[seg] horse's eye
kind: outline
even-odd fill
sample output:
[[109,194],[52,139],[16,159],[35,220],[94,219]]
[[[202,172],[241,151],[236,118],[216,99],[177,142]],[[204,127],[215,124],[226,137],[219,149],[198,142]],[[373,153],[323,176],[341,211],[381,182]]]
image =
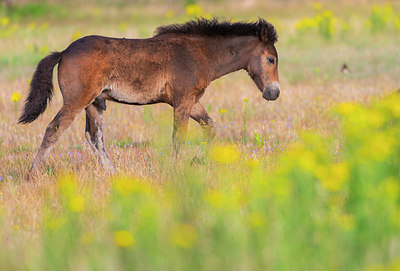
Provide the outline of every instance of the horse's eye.
[[275,59],[272,57],[267,57],[267,60],[268,64],[273,65],[275,64]]

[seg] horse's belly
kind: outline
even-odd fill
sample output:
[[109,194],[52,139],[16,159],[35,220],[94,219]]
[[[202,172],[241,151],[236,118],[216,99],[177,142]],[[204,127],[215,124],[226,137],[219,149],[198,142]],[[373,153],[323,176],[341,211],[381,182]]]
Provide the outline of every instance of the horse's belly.
[[157,84],[149,84],[145,85],[138,80],[134,80],[132,83],[126,84],[115,84],[106,87],[108,90],[108,96],[115,101],[123,103],[141,105],[155,103],[160,102],[164,102],[163,98],[165,97],[165,82],[163,85]]

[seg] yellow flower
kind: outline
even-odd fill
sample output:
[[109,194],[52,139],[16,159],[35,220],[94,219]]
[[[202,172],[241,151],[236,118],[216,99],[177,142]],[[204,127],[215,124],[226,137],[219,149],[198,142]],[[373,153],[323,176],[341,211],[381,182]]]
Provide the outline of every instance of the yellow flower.
[[356,223],[355,220],[354,215],[350,214],[345,214],[340,216],[339,215],[338,222],[339,225],[343,230],[348,231],[354,229]]
[[133,246],[135,244],[135,240],[132,234],[129,232],[125,230],[121,230],[123,231],[118,231],[114,233],[114,240],[117,245],[117,246],[126,248],[129,247]]
[[337,163],[329,167],[320,166],[316,168],[315,174],[320,180],[321,182],[327,190],[334,192],[340,190],[345,182],[349,179],[349,172],[347,164],[343,163]]
[[219,110],[222,115],[223,115],[228,111],[225,109],[221,109]]
[[94,8],[93,10],[93,14],[96,18],[97,17],[101,15],[101,8],[97,7],[98,8]]
[[187,15],[194,16],[200,16],[203,12],[203,10],[201,6],[197,4],[191,4],[187,6],[186,7],[186,11]]
[[338,106],[337,107],[336,109],[339,114],[343,116],[349,116],[353,114],[358,108],[359,107],[355,104],[351,103],[343,103]]
[[40,52],[43,54],[47,54],[49,51],[48,47],[46,45],[42,45],[40,49]]
[[397,30],[400,30],[400,16],[399,16],[395,18],[395,26]]
[[248,102],[250,100],[248,98],[244,98],[244,102]]
[[47,22],[45,22],[41,24],[40,29],[41,30],[47,30],[49,26],[49,23]]
[[260,227],[265,225],[267,221],[267,220],[264,213],[260,212],[251,212],[253,213],[249,213],[247,219],[249,223],[252,227]]
[[80,237],[80,242],[81,244],[85,244],[86,245],[91,244],[95,241],[95,237],[93,233],[89,232],[85,233]]
[[225,194],[217,192],[218,191],[212,191],[204,194],[204,200],[209,203],[212,207],[216,208],[220,208],[219,209],[223,207],[227,201],[226,196]]
[[319,10],[323,9],[322,8],[322,4],[319,2],[313,2],[312,5],[313,9],[318,11]]
[[78,31],[76,31],[71,37],[71,41],[74,41],[82,37],[83,36],[82,32]]
[[179,247],[188,249],[193,247],[196,243],[198,240],[198,234],[195,228],[192,226],[188,224],[178,224],[178,225],[174,227],[171,233],[171,242],[175,245]]
[[75,176],[66,174],[58,178],[57,183],[58,186],[62,194],[68,198],[72,198],[71,197],[75,192],[76,188],[76,184],[77,180],[76,180]]
[[400,190],[398,183],[400,183],[395,178],[391,177],[383,181],[379,184],[379,189],[385,196],[385,197],[394,201],[396,201],[398,197]]
[[212,191],[208,191],[203,195],[204,201],[208,203],[211,206],[216,209],[227,210],[237,210],[239,209],[241,204],[241,200],[243,199],[242,195],[238,192],[234,191],[228,192]]
[[343,23],[342,26],[342,31],[345,32],[350,30],[350,28],[349,24],[345,23]]
[[53,218],[47,221],[45,221],[45,225],[47,229],[54,230],[61,228],[65,223],[66,222],[65,218],[61,217],[55,217],[57,218]]
[[322,12],[322,17],[329,18],[333,17],[333,15],[332,11],[326,10]]
[[[396,94],[389,96],[387,100],[386,98],[383,103],[382,103],[385,109],[386,107],[394,117],[399,118],[400,118],[400,96],[396,93]],[[397,90],[393,90],[393,92],[398,92],[397,91]]]
[[299,160],[298,161],[298,165],[303,168],[310,171],[314,170],[317,164],[317,160],[316,153],[308,150],[304,150],[302,153],[298,153]]
[[31,30],[35,29],[36,27],[36,23],[34,22],[32,22],[28,24],[28,28]]
[[210,153],[210,158],[214,161],[219,163],[228,164],[235,163],[233,162],[237,161],[240,155],[240,151],[235,145],[231,144],[225,146],[219,145],[213,146]]
[[14,225],[13,229],[15,230],[19,230],[20,228],[20,226],[18,225]]
[[128,27],[127,23],[120,23],[118,26],[118,30],[121,32],[126,32],[128,28]]
[[202,145],[207,145],[207,142],[206,141],[202,141],[201,144]]
[[370,125],[374,128],[378,128],[382,126],[384,124],[385,120],[385,116],[381,112],[374,110],[369,110],[368,115],[368,121]]
[[168,19],[170,19],[174,17],[174,15],[175,15],[173,10],[167,10],[165,13],[165,17]]
[[72,197],[69,202],[69,204],[68,206],[70,210],[74,212],[78,212],[78,213],[83,211],[85,206],[85,200],[82,196],[78,195],[73,197]]
[[11,99],[13,102],[17,102],[22,98],[21,94],[17,92],[13,92],[11,98]]
[[294,24],[296,29],[302,31],[300,30],[312,29],[317,27],[317,23],[314,19],[310,18],[304,18]]
[[[369,159],[377,161],[383,161],[393,154],[396,146],[397,142],[394,137],[385,133],[380,133],[376,134],[373,134],[368,137],[363,145],[359,151],[359,157],[361,160],[365,159]],[[373,148],[370,146],[376,146]]]
[[2,17],[4,18],[0,18],[0,25],[3,26],[7,26],[9,24],[10,20],[8,17]]
[[141,193],[139,192],[147,193],[149,189],[149,188],[146,184],[141,182],[139,179],[135,178],[134,178],[121,177],[117,178],[114,184],[114,188],[117,193],[123,196],[127,196],[132,194],[135,193]]

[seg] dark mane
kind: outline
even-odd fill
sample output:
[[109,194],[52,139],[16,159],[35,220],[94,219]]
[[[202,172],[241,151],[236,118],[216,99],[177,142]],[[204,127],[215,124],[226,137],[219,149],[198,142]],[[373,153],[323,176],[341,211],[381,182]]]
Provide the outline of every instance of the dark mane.
[[[278,37],[274,26],[265,20],[260,18],[257,22],[248,22],[244,21],[231,23],[231,21],[214,19],[210,20],[203,18],[197,18],[197,19],[189,21],[183,24],[175,24],[158,27],[155,31],[155,36],[173,33],[179,34],[190,35],[217,36],[257,36],[262,40],[274,43],[276,42]],[[265,38],[261,36],[265,34]]]

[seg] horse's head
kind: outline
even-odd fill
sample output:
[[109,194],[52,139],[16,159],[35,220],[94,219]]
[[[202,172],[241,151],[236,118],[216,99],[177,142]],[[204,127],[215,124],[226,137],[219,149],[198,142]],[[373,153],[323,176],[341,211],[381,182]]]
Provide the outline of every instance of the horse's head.
[[279,97],[280,89],[278,71],[278,55],[274,45],[277,40],[277,34],[273,25],[260,18],[259,23],[260,30],[259,35],[260,42],[253,51],[247,68],[249,74],[263,94],[263,98],[267,100],[275,100]]

